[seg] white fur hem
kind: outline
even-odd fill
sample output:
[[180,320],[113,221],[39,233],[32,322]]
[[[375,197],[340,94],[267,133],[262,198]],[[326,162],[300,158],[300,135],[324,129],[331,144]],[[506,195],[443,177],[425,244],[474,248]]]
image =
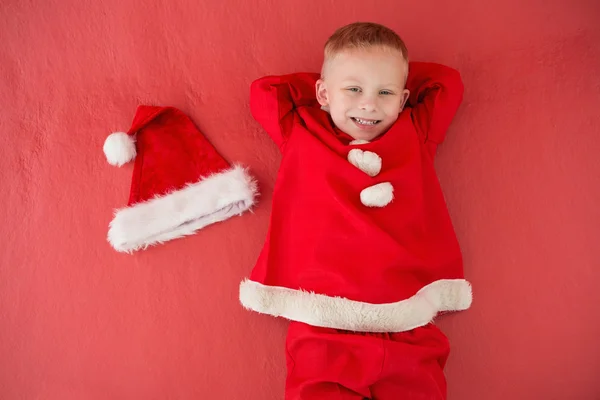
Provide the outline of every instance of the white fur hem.
[[110,225],[108,233],[108,241],[118,252],[130,252],[191,234],[206,226],[241,214],[250,208],[254,203],[257,192],[257,184],[243,167],[236,166],[230,169],[202,178],[197,182],[189,185],[181,189],[117,211]]
[[445,279],[436,281],[424,287],[413,296],[407,299],[393,303],[373,304],[282,287],[268,286],[246,279],[240,284],[240,302],[246,308],[261,313],[305,323],[314,326],[362,332],[398,332],[407,331],[430,323],[438,313],[446,311],[458,311],[468,309],[472,301],[471,285],[465,279]]

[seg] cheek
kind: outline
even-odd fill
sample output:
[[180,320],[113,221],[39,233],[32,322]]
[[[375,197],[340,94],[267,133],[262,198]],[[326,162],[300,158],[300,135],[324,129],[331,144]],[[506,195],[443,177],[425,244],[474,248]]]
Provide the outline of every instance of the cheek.
[[357,102],[356,97],[350,96],[343,96],[343,97],[340,102],[343,108],[347,110],[355,108]]
[[353,108],[353,100],[351,97],[343,95],[339,95],[333,98],[331,103],[332,109],[336,109],[339,112],[343,112],[352,108]]
[[401,107],[401,101],[398,99],[389,99],[389,100],[385,102],[383,108],[384,106],[385,113],[390,116],[397,117],[397,114],[399,114],[401,110],[400,105]]

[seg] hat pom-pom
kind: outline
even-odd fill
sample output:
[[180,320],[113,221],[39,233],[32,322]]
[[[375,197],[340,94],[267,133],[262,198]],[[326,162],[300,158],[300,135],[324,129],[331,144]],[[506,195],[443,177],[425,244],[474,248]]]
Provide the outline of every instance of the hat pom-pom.
[[104,153],[109,164],[119,167],[133,160],[136,156],[135,137],[124,132],[116,132],[109,135],[105,141],[103,148]]

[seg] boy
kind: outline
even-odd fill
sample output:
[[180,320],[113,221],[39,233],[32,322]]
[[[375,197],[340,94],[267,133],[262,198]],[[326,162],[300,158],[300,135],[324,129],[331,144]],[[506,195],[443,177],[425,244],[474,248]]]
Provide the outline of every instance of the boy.
[[251,85],[251,113],[279,146],[283,155],[273,195],[273,205],[268,237],[251,276],[240,285],[240,300],[247,309],[291,320],[286,343],[288,373],[285,399],[446,399],[446,385],[443,370],[449,351],[448,339],[431,322],[439,312],[465,310],[471,305],[471,287],[463,277],[462,256],[434,169],[434,155],[462,100],[463,88],[459,73],[445,66],[427,63],[409,63],[406,47],[398,35],[384,26],[371,23],[355,23],[341,28],[326,42],[322,75],[303,73],[261,78]]

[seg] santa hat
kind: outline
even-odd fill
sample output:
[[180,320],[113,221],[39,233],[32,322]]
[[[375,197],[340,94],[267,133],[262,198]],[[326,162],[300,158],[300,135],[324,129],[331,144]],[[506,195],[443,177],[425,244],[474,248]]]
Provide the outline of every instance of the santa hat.
[[188,235],[209,225],[243,213],[254,204],[257,191],[256,183],[245,168],[236,165],[232,167],[214,148],[184,113],[172,107],[139,106],[129,132],[113,132],[105,141],[103,149],[109,164],[120,166],[135,159],[129,199],[126,207],[116,211],[108,232],[108,241],[117,251],[129,252]]

